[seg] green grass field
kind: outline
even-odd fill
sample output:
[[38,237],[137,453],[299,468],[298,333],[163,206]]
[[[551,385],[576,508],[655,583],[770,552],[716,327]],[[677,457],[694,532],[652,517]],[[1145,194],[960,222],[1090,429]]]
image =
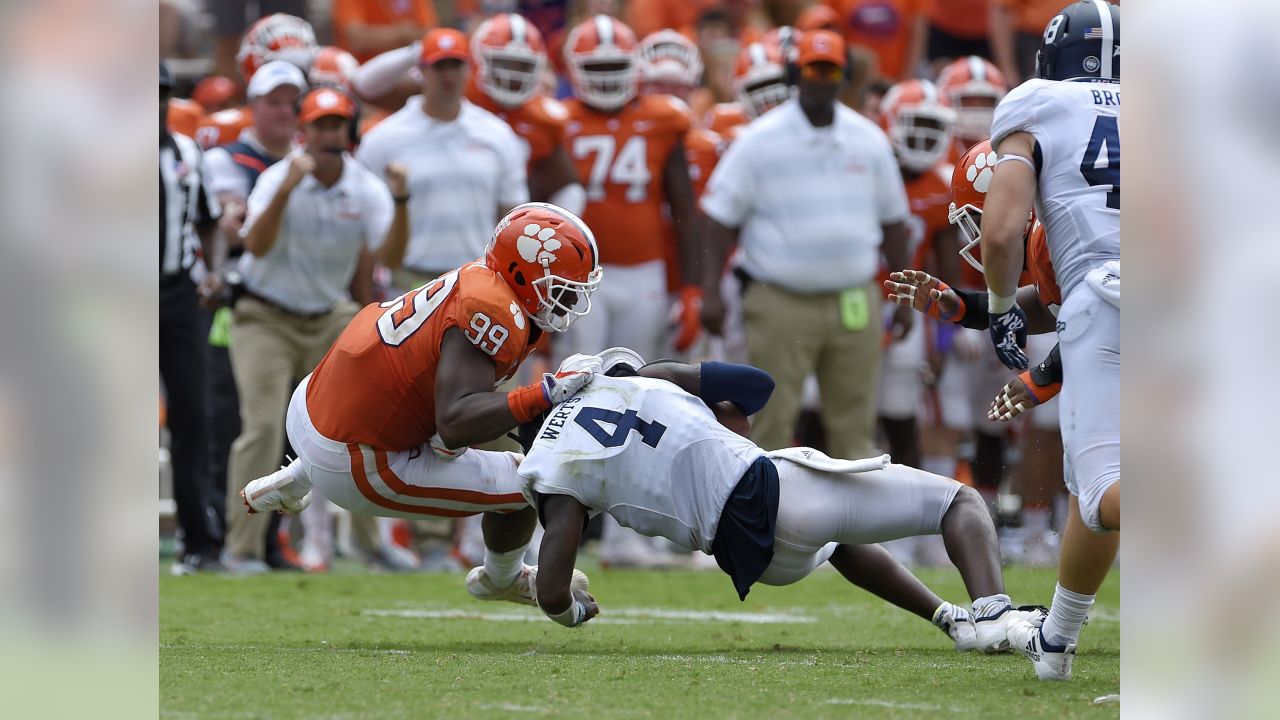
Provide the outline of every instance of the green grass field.
[[[755,587],[745,604],[738,602],[727,577],[718,572],[595,571],[589,574],[603,615],[579,630],[568,630],[545,620],[535,608],[470,600],[458,575],[282,575],[240,579],[210,576],[161,578],[160,671],[161,716],[172,718],[632,718],[919,718],[1117,718],[1118,704],[1092,705],[1093,698],[1119,692],[1119,577],[1114,572],[1100,593],[1069,683],[1040,683],[1022,656],[959,655],[933,626],[850,586],[834,572],[821,572],[789,588]],[[1005,577],[1015,602],[1049,602],[1054,584],[1054,571],[1010,568]],[[946,599],[963,600],[963,588],[955,571],[922,570],[919,575]]]

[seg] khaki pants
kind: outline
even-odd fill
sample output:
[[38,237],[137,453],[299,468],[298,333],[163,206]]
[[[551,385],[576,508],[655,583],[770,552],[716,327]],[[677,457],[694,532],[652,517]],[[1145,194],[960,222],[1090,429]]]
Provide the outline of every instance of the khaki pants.
[[391,281],[394,292],[402,294],[429,283],[450,269],[438,272],[414,270],[402,267],[391,271]]
[[803,383],[810,373],[816,374],[821,394],[822,417],[829,442],[828,455],[840,458],[861,458],[873,455],[878,376],[881,359],[881,304],[876,287],[868,285],[868,326],[854,332],[843,327],[838,293],[804,295],[793,293],[774,285],[752,282],[747,288],[742,303],[750,363],[772,374],[777,386],[767,406],[753,418],[752,440],[769,451],[791,445],[802,402]]
[[245,297],[237,303],[232,320],[230,356],[239,393],[242,430],[232,445],[228,469],[225,550],[232,557],[263,559],[269,514],[247,514],[238,493],[251,481],[274,472],[279,467],[285,447],[285,414],[296,382],[312,371],[359,309],[354,302],[342,302],[331,313],[315,319],[298,318],[253,298]]

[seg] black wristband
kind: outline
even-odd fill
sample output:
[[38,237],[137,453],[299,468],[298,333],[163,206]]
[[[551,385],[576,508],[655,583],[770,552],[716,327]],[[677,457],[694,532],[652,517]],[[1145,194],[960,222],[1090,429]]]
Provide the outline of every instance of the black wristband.
[[1030,378],[1037,386],[1046,387],[1062,382],[1063,376],[1059,345],[1056,345],[1041,363],[1030,370]]
[[405,195],[401,196],[393,196],[393,202],[396,204],[400,204],[407,203],[410,198],[410,195]]
[[952,288],[962,300],[965,306],[965,313],[959,324],[965,327],[978,330],[987,330],[990,325],[990,314],[988,308],[988,293],[984,291],[971,291]]

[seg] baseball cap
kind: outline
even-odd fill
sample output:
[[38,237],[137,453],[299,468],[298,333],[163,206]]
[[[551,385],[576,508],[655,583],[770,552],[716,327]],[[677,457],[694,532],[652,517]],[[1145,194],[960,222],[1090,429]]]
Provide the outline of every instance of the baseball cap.
[[168,89],[172,89],[174,85],[172,73],[166,63],[162,59],[159,63],[159,86]]
[[464,34],[457,30],[450,28],[435,28],[425,34],[421,42],[420,63],[424,65],[429,65],[444,59],[456,59],[469,62],[470,58],[467,40]]
[[321,88],[308,93],[302,102],[299,117],[300,121],[305,124],[310,123],[322,117],[333,115],[349,119],[355,116],[355,104],[345,93],[329,88]]
[[306,80],[301,70],[288,62],[276,60],[265,64],[254,73],[247,86],[246,96],[250,101],[268,94],[277,88],[284,85],[291,85],[305,92],[307,88]]
[[838,34],[828,30],[815,30],[802,34],[796,44],[797,58],[796,62],[800,65],[805,65],[817,62],[829,62],[841,67],[846,66],[846,50],[844,40]]

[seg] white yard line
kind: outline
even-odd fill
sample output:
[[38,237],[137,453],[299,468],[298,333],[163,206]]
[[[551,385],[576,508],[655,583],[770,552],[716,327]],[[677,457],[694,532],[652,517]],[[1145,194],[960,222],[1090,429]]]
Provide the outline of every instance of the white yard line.
[[[758,613],[715,611],[677,610],[639,607],[629,608],[613,608],[605,607],[600,617],[590,622],[623,625],[652,624],[662,622],[719,622],[753,624],[806,624],[818,622],[816,618],[804,614],[788,613]],[[468,619],[501,622],[543,622],[546,618],[540,613],[531,609],[527,611],[485,612],[455,609],[407,609],[364,609],[361,614],[368,616],[414,619]]]

